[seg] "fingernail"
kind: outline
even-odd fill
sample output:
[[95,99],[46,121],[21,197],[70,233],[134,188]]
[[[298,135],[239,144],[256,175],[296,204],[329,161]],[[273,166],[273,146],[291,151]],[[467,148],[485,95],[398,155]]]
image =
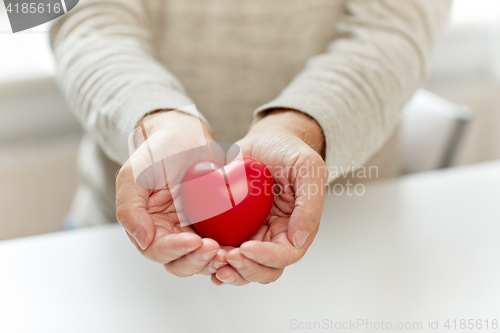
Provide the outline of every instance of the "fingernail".
[[296,249],[298,249],[302,248],[306,241],[309,234],[306,233],[300,230],[297,230],[294,235],[293,238],[293,242]]
[[133,236],[134,238],[143,251],[144,250],[147,248],[148,240],[147,234],[144,231],[140,230],[133,234]]
[[237,269],[239,269],[243,268],[243,263],[242,261],[234,260],[227,260],[231,266],[232,266]]
[[229,284],[234,282],[235,281],[235,277],[233,276],[232,276],[226,280],[218,279],[225,283]]
[[240,247],[240,252],[246,257],[249,259],[255,259],[255,255],[253,253],[245,251],[246,250],[242,250]]
[[209,252],[202,254],[201,257],[203,260],[208,260],[213,258],[216,253],[217,253],[218,249],[214,249],[216,250],[213,250]]

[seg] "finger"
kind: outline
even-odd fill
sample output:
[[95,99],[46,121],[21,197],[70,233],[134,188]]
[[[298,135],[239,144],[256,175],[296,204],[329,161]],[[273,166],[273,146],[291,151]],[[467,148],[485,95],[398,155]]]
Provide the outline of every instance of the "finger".
[[167,271],[172,274],[181,277],[186,277],[191,276],[199,272],[205,268],[215,256],[220,248],[218,243],[212,239],[204,238],[200,247],[194,251],[178,259],[164,265]]
[[269,228],[267,224],[264,224],[254,236],[252,236],[251,240],[264,240],[264,236],[265,237],[267,232]]
[[234,268],[228,265],[227,265],[219,269],[215,275],[217,279],[225,284],[230,284],[236,286],[240,286],[245,285],[249,283],[250,282],[242,278]]
[[294,184],[296,191],[295,206],[289,221],[288,236],[289,241],[294,245],[296,249],[301,249],[306,243],[310,235],[319,224],[323,209],[325,194],[325,189],[327,182],[327,170],[322,159],[316,154],[309,154],[294,166],[299,170],[303,170],[303,168],[307,168],[307,172],[302,172],[297,174]]
[[116,213],[118,222],[122,225],[130,236],[132,236],[141,249],[144,250],[148,248],[153,240],[155,230],[153,221],[147,210],[147,204],[149,196],[149,191],[138,186],[135,181],[130,163],[127,161],[118,174],[116,181]]
[[227,265],[226,256],[226,251],[222,249],[219,249],[215,256],[210,263],[205,266],[199,273],[203,275],[210,275],[215,274],[218,269],[226,265]]
[[223,282],[217,279],[217,278],[215,274],[212,274],[210,280],[211,278],[211,281],[214,285],[219,286],[223,284]]
[[235,269],[244,280],[251,282],[256,282],[260,283],[265,284],[276,281],[282,274],[284,269],[273,268],[264,266],[253,261],[249,259],[242,255],[239,249],[235,249],[228,253],[226,259],[229,264]]
[[298,260],[298,255],[297,251],[289,242],[284,232],[274,237],[272,242],[250,241],[243,243],[240,247],[240,252],[247,258],[252,260],[257,263],[268,267],[277,268],[283,268]]
[[157,237],[157,240],[145,251],[143,253],[146,257],[156,262],[163,264],[167,264],[174,260],[178,259],[194,251],[202,246],[203,244],[201,237],[193,233],[187,232],[181,232],[183,233],[169,234]]

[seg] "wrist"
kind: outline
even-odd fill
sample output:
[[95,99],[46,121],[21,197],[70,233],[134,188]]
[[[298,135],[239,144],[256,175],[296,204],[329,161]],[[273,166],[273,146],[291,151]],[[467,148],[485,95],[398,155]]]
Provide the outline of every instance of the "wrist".
[[270,111],[263,117],[253,125],[249,131],[248,135],[260,134],[265,132],[284,133],[295,135],[307,144],[324,158],[325,140],[322,128],[315,119],[304,113],[299,111],[288,109],[275,109]]
[[146,139],[150,137],[157,132],[166,131],[176,132],[177,131],[182,135],[192,135],[200,132],[199,128],[201,124],[204,137],[209,141],[215,141],[209,128],[201,119],[190,114],[184,112],[171,109],[163,109],[161,110],[153,111],[143,117],[137,124],[136,137],[136,141],[139,145]]

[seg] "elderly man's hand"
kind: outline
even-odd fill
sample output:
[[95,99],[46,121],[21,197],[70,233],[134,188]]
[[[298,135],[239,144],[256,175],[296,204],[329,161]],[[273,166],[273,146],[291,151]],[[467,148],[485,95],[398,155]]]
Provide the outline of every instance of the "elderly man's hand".
[[[215,273],[217,269],[227,264],[225,257],[226,253],[215,240],[206,238],[202,239],[189,225],[182,227],[174,204],[175,190],[172,185],[167,182],[167,178],[176,182],[181,182],[176,177],[182,179],[183,171],[196,162],[186,158],[175,159],[180,163],[186,163],[166,170],[162,155],[170,155],[165,150],[189,151],[192,147],[199,147],[207,144],[207,140],[214,141],[206,126],[200,134],[200,120],[193,116],[176,111],[167,111],[147,116],[139,125],[137,135],[134,139],[137,150],[121,169],[116,180],[116,199],[117,219],[126,230],[129,237],[143,255],[156,262],[163,264],[170,273],[182,277],[190,276],[198,273],[209,275]],[[144,167],[154,154],[160,155],[157,163],[153,164],[140,179],[133,172],[142,164]],[[196,155],[190,155],[191,159],[196,159]],[[144,135],[148,141],[146,145]],[[165,176],[168,171],[170,177]]]
[[217,285],[223,284],[244,285],[250,282],[268,283],[274,281],[280,277],[285,267],[298,261],[305,253],[312,242],[318,230],[323,208],[328,173],[321,154],[324,149],[324,138],[320,126],[310,117],[297,111],[285,110],[275,110],[256,123],[245,138],[236,143],[241,147],[243,156],[256,158],[266,164],[274,179],[277,193],[270,217],[253,239],[244,243],[238,248],[226,248],[226,259],[229,264],[219,269],[212,276],[212,282]]

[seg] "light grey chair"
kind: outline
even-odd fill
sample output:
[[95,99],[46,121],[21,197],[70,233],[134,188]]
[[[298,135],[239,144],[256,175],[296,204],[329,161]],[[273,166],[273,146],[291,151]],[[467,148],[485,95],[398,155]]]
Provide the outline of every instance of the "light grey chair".
[[469,107],[455,104],[433,93],[422,89],[417,92],[405,108],[402,115],[401,138],[403,169],[404,173],[420,172],[434,169],[450,167],[455,157],[460,143],[463,139],[468,123],[472,120],[473,114]]

